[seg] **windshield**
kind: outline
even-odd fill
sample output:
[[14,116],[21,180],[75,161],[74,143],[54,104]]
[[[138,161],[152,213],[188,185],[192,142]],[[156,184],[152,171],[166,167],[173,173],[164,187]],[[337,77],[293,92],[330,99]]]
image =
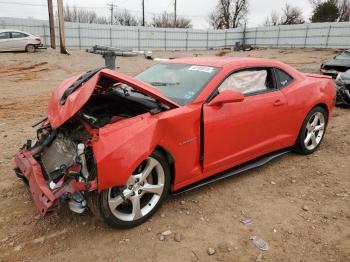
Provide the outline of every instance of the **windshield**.
[[204,66],[181,64],[156,64],[135,77],[136,79],[148,83],[158,89],[164,96],[181,105],[187,104],[193,101],[204,87],[212,78],[217,72],[219,68]]
[[343,59],[350,60],[350,51],[346,50],[348,51],[345,51],[336,57],[338,59]]

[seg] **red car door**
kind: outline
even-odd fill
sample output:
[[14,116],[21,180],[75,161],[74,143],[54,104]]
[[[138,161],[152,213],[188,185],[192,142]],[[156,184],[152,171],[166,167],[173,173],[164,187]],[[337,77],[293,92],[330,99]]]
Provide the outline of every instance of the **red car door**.
[[217,94],[221,91],[230,89],[242,91],[245,97],[242,102],[227,103],[220,106],[212,106],[207,103],[203,106],[204,144],[204,172],[208,175],[213,174],[263,155],[281,148],[279,141],[283,140],[284,133],[283,124],[286,120],[283,113],[288,109],[284,94],[276,88],[272,69],[266,68],[252,68],[236,72],[228,76],[217,89]]

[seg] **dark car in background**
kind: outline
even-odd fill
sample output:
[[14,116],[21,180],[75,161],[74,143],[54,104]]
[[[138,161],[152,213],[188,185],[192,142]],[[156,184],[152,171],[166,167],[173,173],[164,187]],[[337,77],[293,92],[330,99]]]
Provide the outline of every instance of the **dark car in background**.
[[322,63],[321,66],[320,70],[323,74],[330,75],[334,77],[335,77],[340,73],[346,72],[346,71],[350,69],[350,49],[349,49],[336,56],[332,59],[327,60]]
[[336,95],[337,93],[336,104],[338,106],[350,106],[350,70],[347,71],[343,73],[339,73],[337,77],[335,82],[336,84]]

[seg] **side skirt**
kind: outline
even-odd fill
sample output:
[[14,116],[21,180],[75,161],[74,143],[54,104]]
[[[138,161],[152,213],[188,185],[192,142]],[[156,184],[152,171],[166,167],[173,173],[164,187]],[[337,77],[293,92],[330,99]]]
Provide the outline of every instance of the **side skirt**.
[[259,167],[267,163],[276,158],[286,154],[292,151],[292,148],[288,148],[286,149],[280,150],[263,156],[256,159],[250,161],[246,163],[230,169],[209,177],[198,182],[188,186],[180,189],[174,192],[172,192],[172,195],[177,195],[196,189],[201,187],[232,176],[252,169],[258,167]]

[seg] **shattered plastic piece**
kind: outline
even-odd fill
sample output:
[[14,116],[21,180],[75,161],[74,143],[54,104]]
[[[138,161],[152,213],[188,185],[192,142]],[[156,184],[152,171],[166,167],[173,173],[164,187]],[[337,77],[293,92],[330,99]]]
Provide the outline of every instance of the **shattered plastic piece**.
[[256,247],[261,250],[265,251],[269,250],[269,244],[263,240],[261,239],[259,239],[255,236],[251,236],[250,239],[251,241],[255,246]]
[[253,221],[251,219],[248,219],[240,221],[245,225],[249,225],[253,224]]

